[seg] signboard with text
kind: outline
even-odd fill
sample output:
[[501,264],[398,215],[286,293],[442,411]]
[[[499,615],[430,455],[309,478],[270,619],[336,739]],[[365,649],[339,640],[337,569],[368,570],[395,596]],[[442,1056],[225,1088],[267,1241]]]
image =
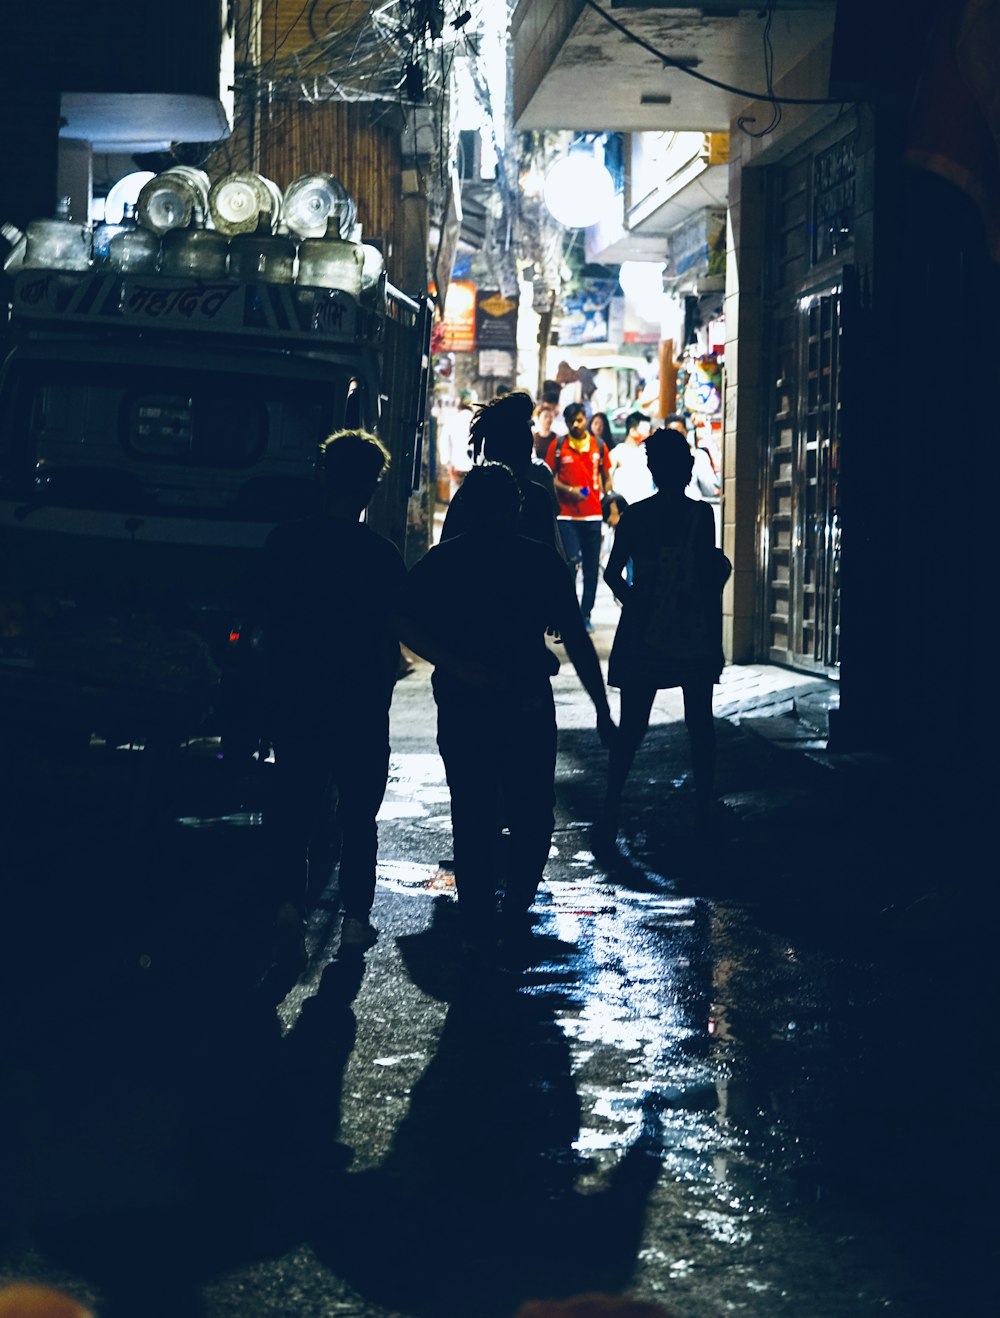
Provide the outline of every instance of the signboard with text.
[[479,290],[476,305],[476,344],[480,351],[492,349],[516,353],[516,338],[518,307],[518,299],[504,297],[498,290]]
[[470,352],[476,349],[476,315],[477,289],[474,283],[462,280],[452,280],[448,286],[440,339],[436,347],[439,352]]

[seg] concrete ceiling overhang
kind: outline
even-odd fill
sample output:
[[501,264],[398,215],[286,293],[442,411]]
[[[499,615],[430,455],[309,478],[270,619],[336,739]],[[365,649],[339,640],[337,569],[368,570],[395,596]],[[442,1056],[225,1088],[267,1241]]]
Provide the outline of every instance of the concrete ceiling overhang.
[[[599,7],[654,49],[748,95],[721,90],[663,62],[610,25],[586,0],[518,0],[512,19],[515,124],[518,129],[633,132],[665,130],[726,130],[744,105],[767,88],[765,41],[767,4],[741,5],[721,0],[715,3],[683,4],[644,0],[627,6],[606,0]],[[774,82],[778,82],[810,50],[833,32],[836,0],[776,0],[770,28]]]

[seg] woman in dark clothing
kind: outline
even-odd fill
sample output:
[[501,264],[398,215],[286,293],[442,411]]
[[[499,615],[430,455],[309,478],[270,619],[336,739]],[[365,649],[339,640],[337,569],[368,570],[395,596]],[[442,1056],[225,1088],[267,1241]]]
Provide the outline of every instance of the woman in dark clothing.
[[596,412],[591,416],[589,427],[592,435],[609,449],[615,445],[610,421],[606,413]]
[[[712,691],[724,664],[721,642],[721,589],[732,568],[716,546],[713,514],[709,505],[688,499],[684,492],[691,476],[692,456],[686,437],[673,430],[659,430],[646,440],[647,459],[658,493],[623,510],[604,578],[623,607],[609,662],[608,683],[621,691],[620,727],[610,752],[605,804],[595,828],[595,843],[611,846],[615,838],[623,789],[637,751],[647,729],[656,690],[681,686],[689,735],[699,818],[706,819],[711,811],[715,756]],[[626,583],[625,570],[630,558],[634,566],[632,585]]]

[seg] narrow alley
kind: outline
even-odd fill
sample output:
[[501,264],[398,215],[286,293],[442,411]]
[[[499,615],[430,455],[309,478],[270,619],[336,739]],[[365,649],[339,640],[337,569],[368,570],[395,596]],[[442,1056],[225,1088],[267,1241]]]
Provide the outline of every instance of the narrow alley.
[[[529,956],[501,972],[470,972],[457,958],[447,790],[434,744],[429,669],[421,662],[395,691],[391,782],[382,813],[376,947],[364,958],[338,953],[335,887],[321,895],[310,925],[310,966],[294,986],[260,979],[259,819],[266,778],[224,783],[212,758],[192,751],[178,796],[156,837],[127,831],[128,752],[59,770],[39,793],[25,772],[6,794],[11,874],[6,901],[2,1215],[1,1275],[58,1283],[107,1315],[354,1315],[360,1318],[511,1316],[525,1298],[607,1289],[656,1298],[684,1317],[986,1314],[991,1272],[988,984],[969,900],[960,901],[931,827],[918,832],[902,768],[886,756],[829,754],[822,724],[831,686],[772,667],[728,669],[717,692],[721,828],[709,838],[692,829],[685,735],[674,693],[661,693],[634,780],[620,863],[602,866],[588,848],[604,760],[572,669],[555,678],[560,728],[557,829]],[[615,616],[603,594],[595,641],[606,658]]]

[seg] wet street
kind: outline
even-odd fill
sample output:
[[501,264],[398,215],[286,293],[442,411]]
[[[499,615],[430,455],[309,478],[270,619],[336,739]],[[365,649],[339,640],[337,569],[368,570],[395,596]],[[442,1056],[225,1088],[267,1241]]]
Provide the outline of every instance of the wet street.
[[[711,836],[695,832],[679,694],[662,693],[632,780],[619,862],[595,859],[588,844],[604,768],[588,704],[566,664],[555,682],[561,732],[556,837],[524,962],[497,971],[458,960],[447,791],[436,750],[428,668],[421,663],[397,688],[375,916],[382,938],[366,957],[339,954],[335,886],[318,887],[307,969],[294,985],[269,972],[260,826],[270,767],[236,773],[208,745],[190,749],[160,787],[139,752],[100,750],[51,764],[36,745],[8,756],[2,818],[5,840],[2,1075],[0,1079],[0,1277],[31,1277],[61,1285],[107,1316],[351,1315],[357,1318],[510,1318],[524,1299],[607,1289],[662,1300],[681,1318],[983,1315],[993,1312],[996,1226],[992,1067],[992,896],[985,908],[968,873],[978,862],[971,843],[939,824],[921,784],[888,756],[828,754],[801,724],[785,747],[793,699],[805,709],[818,684],[776,669],[728,670],[717,692],[720,820]],[[612,627],[601,624],[596,640],[606,657]]]

